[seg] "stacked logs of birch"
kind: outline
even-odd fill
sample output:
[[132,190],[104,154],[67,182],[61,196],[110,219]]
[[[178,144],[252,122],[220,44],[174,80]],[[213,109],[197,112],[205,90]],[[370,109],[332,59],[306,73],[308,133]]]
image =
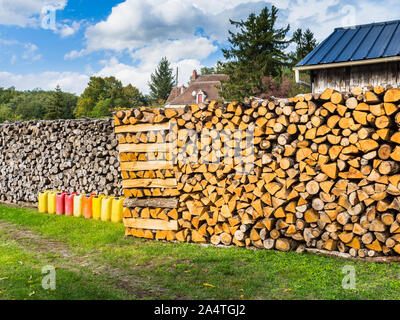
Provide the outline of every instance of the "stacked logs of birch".
[[[309,248],[337,251],[360,257],[400,254],[400,89],[378,87],[365,89],[355,88],[349,93],[341,93],[328,89],[321,94],[308,94],[282,100],[246,99],[242,102],[201,104],[188,106],[184,109],[149,109],[145,108],[116,112],[115,117],[116,132],[120,143],[121,165],[125,195],[131,198],[126,201],[125,220],[126,234],[141,237],[172,240],[273,249],[284,251]],[[239,135],[229,139],[229,135],[238,131]],[[253,143],[246,144],[250,135]]]
[[112,118],[107,119],[91,120],[86,119],[78,120],[32,121],[25,122],[5,123],[0,126],[0,201],[7,203],[36,203],[38,193],[48,189],[73,192],[86,193],[94,192],[117,195],[121,193],[119,164],[117,147],[118,143],[114,136]]

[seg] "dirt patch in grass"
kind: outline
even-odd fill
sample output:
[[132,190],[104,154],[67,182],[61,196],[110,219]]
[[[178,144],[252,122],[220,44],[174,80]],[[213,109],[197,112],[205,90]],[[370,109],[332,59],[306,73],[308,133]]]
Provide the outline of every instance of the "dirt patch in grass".
[[46,238],[30,230],[22,228],[12,223],[0,221],[0,239],[3,238],[14,241],[21,247],[26,250],[33,253],[40,260],[49,259],[60,268],[63,268],[71,271],[78,272],[83,268],[90,270],[95,275],[100,274],[107,277],[114,286],[127,292],[136,298],[144,298],[148,297],[155,298],[167,293],[166,289],[160,287],[156,284],[152,285],[152,289],[143,288],[149,281],[141,279],[135,271],[139,271],[134,267],[130,268],[129,272],[123,269],[99,262],[96,258],[100,253],[95,251],[81,255],[74,252],[65,244],[55,240]]

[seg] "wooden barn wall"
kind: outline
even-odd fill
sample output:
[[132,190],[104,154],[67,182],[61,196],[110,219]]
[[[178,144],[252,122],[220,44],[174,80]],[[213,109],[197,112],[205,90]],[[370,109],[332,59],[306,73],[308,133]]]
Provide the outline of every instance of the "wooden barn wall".
[[391,63],[384,63],[368,65],[348,67],[324,69],[313,71],[313,93],[321,93],[327,88],[332,88],[336,90],[348,92],[354,87],[366,87],[370,85],[374,86],[383,85],[391,85],[394,87],[400,87],[400,62],[393,62]]

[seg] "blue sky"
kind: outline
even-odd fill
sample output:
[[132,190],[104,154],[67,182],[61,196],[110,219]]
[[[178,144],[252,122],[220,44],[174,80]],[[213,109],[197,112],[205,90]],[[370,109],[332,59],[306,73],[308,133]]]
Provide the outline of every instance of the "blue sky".
[[[227,45],[227,31],[230,27],[229,18],[235,20],[244,19],[252,12],[259,13],[264,6],[276,5],[280,11],[279,25],[291,24],[291,32],[299,27],[311,29],[320,42],[336,27],[400,19],[400,0],[357,0],[353,1],[333,0],[272,0],[268,1],[250,0],[89,0],[0,0],[0,87],[14,86],[18,89],[25,90],[37,88],[52,89],[59,84],[63,90],[80,94],[85,88],[90,76],[115,76],[125,84],[131,83],[147,94],[147,83],[158,62],[163,56],[167,56],[174,68],[179,67],[179,81],[184,84],[188,81],[193,69],[199,70],[203,66],[212,66],[222,58],[221,49]],[[55,12],[55,20],[48,19],[50,11]],[[56,21],[52,29],[50,21]]]

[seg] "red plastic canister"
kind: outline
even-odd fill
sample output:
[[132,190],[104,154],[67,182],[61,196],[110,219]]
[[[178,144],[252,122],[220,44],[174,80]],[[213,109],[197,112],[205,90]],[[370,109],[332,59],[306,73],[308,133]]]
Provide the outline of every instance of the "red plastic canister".
[[77,193],[75,191],[74,193],[66,194],[65,197],[65,215],[68,216],[73,216],[73,207],[74,197]]
[[90,219],[93,217],[92,210],[92,200],[95,195],[96,197],[96,194],[89,194],[91,195],[86,195],[82,200],[82,214],[86,219]]
[[61,192],[63,193],[57,193],[56,196],[56,214],[59,215],[63,215],[65,210],[65,196],[67,193],[65,192]]

